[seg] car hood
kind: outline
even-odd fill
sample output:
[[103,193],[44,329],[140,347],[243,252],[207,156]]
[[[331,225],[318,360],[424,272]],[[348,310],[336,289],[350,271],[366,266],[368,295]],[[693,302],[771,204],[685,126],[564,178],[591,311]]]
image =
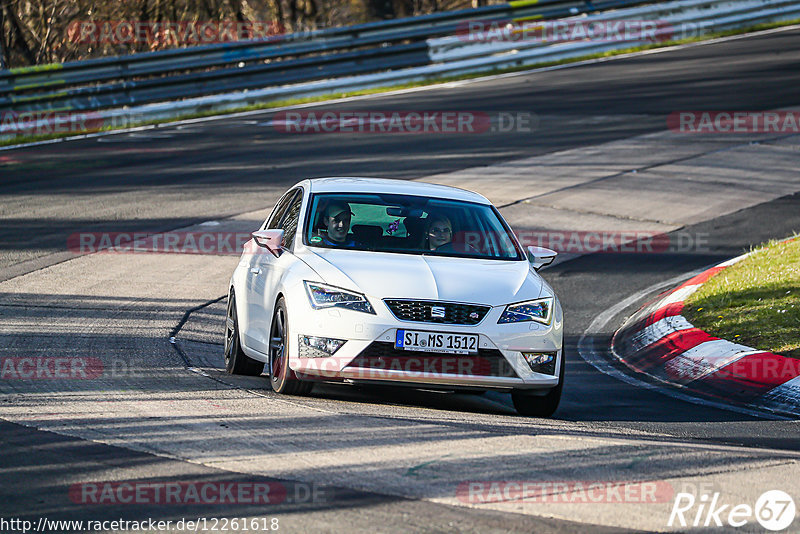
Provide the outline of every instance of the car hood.
[[476,303],[496,306],[540,297],[546,285],[532,269],[527,261],[486,260],[347,250],[327,249],[309,250],[302,258],[322,277],[322,282],[348,289],[357,290],[375,298],[408,298]]

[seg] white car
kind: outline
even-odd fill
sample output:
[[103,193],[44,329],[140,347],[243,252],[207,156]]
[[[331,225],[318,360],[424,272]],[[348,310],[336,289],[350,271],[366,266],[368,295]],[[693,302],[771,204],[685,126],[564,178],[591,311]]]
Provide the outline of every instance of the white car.
[[484,196],[466,190],[411,181],[364,178],[326,178],[301,181],[284,194],[260,229],[253,233],[230,280],[224,350],[226,369],[231,374],[260,375],[266,363],[272,386],[277,393],[304,394],[318,381],[412,385],[420,388],[477,392],[495,390],[510,392],[517,412],[526,415],[549,416],[558,408],[564,378],[563,317],[559,299],[536,271],[553,261],[556,253],[536,246],[524,250],[499,212]]

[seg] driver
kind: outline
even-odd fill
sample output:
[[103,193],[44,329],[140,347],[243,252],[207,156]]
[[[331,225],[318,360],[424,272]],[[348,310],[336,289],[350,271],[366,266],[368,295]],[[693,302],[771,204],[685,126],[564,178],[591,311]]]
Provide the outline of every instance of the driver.
[[[322,224],[325,229],[320,231],[318,236],[322,244],[329,246],[354,247],[356,243],[353,237],[348,235],[352,214],[349,204],[339,201],[334,201],[326,206],[322,214]],[[312,242],[317,241],[313,237]]]

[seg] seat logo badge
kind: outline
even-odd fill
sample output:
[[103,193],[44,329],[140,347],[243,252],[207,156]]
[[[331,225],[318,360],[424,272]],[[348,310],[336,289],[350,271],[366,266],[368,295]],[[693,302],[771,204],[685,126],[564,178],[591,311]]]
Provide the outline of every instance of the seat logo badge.
[[478,312],[472,312],[469,314],[469,318],[475,320],[476,320],[480,317],[479,316]]
[[445,318],[445,308],[442,306],[432,306],[430,310],[431,310],[431,317],[434,318]]

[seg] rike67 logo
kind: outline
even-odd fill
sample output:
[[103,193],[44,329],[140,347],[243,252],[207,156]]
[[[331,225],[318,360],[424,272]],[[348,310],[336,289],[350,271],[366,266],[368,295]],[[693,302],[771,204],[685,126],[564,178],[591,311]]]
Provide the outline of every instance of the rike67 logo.
[[780,490],[769,490],[759,496],[754,505],[746,503],[733,504],[724,502],[719,492],[696,494],[683,492],[677,493],[668,522],[668,527],[742,527],[754,520],[764,528],[770,531],[781,531],[786,529],[793,523],[796,513],[796,504],[789,494]]

